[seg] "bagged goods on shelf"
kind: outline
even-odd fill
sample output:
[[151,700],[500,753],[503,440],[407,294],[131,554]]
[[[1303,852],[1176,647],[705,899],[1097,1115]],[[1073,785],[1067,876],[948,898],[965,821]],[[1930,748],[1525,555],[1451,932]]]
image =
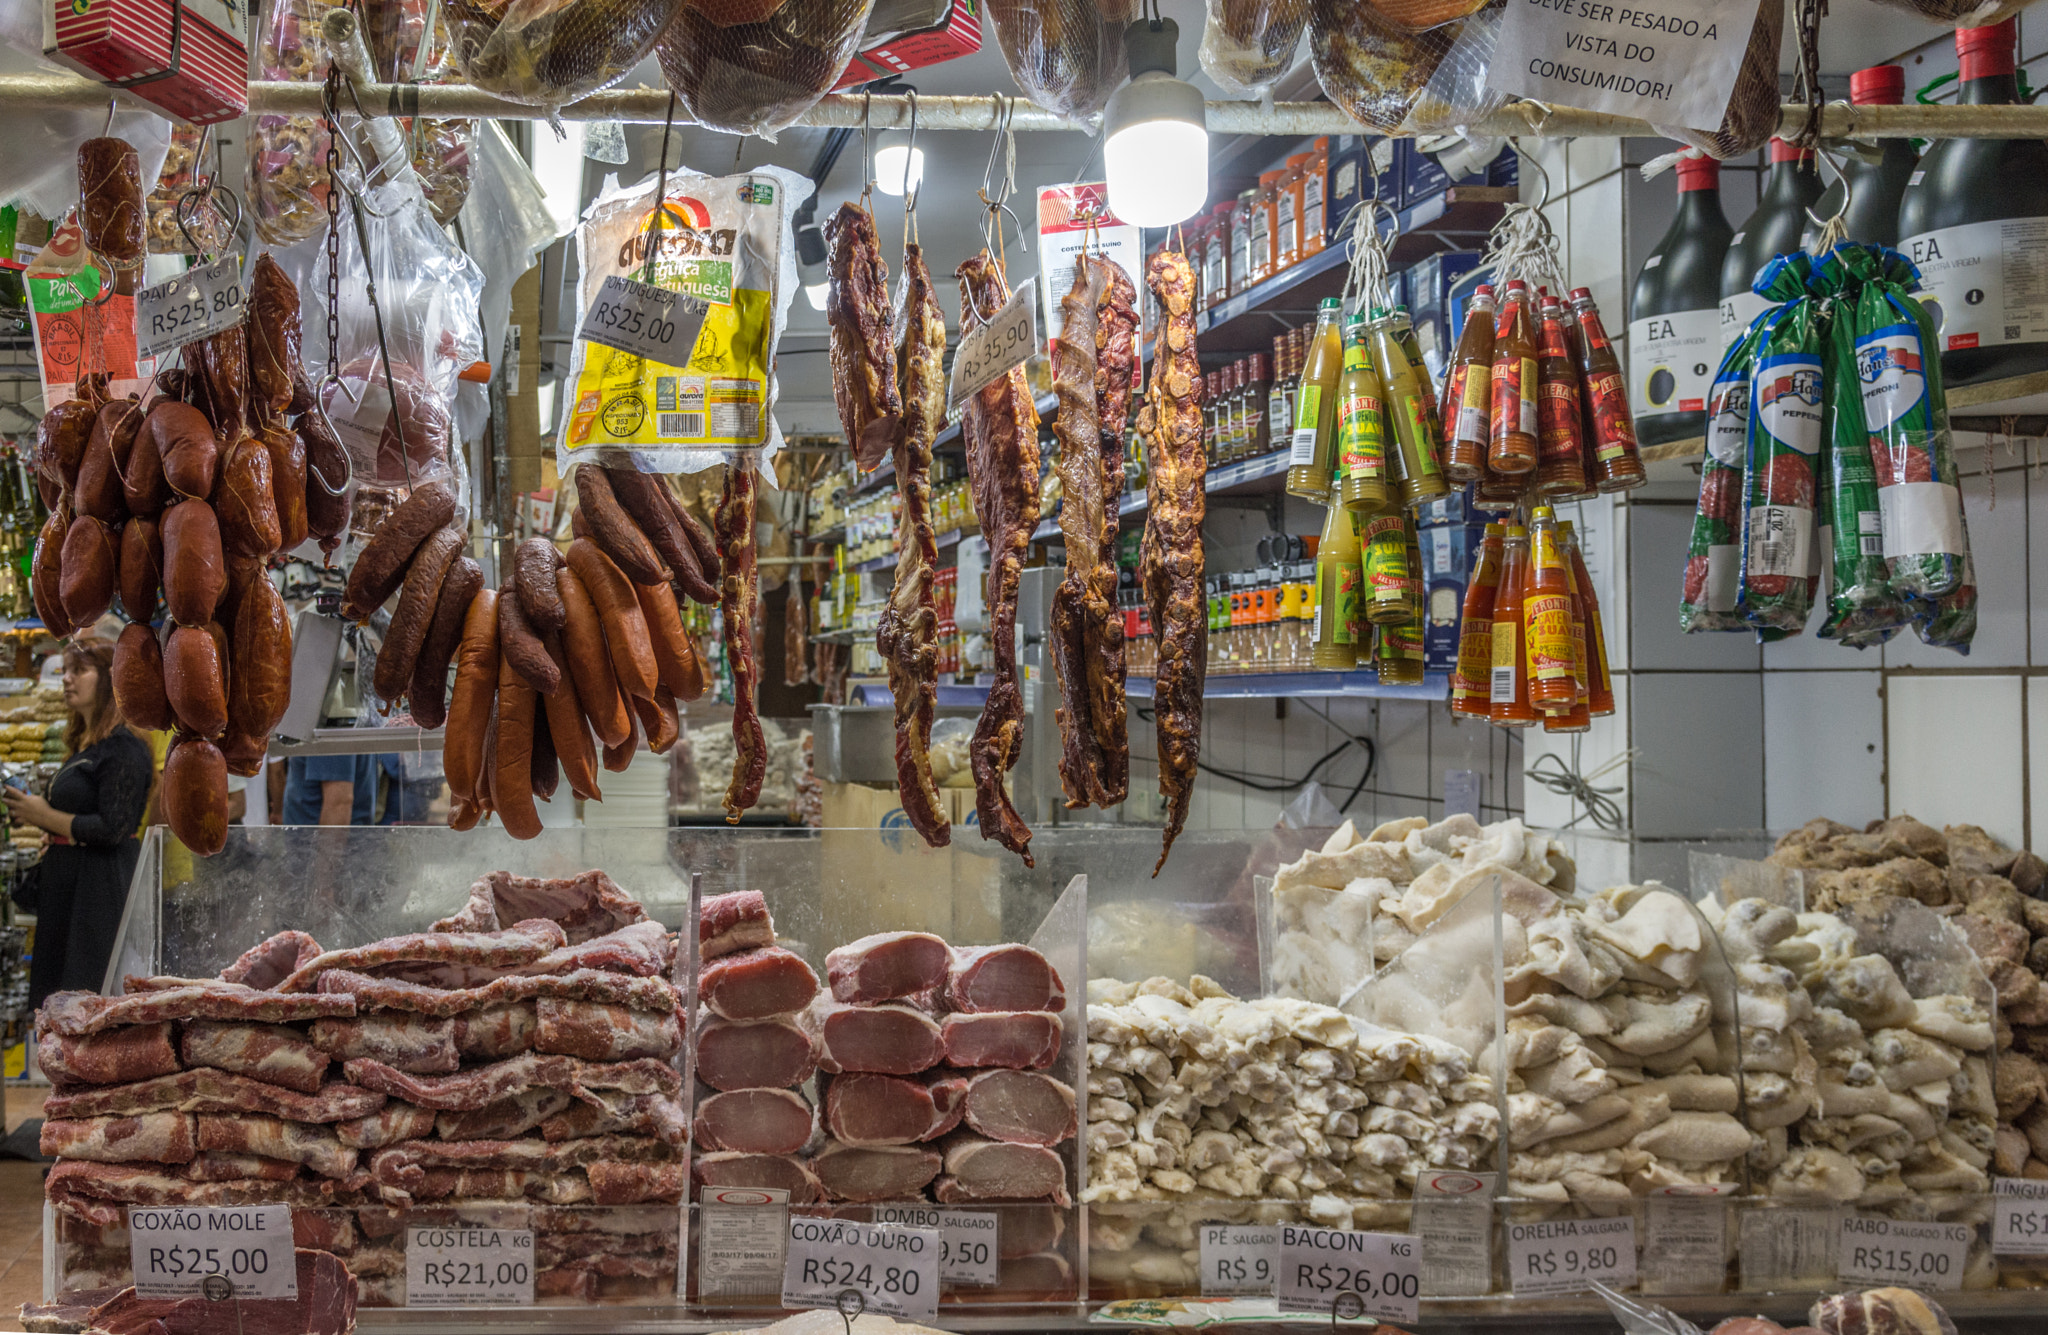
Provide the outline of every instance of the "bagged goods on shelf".
[[1443,130],[1485,116],[1506,103],[1504,97],[1485,89],[1486,71],[1492,59],[1503,5],[1492,4],[1465,18],[1418,33],[1405,31],[1373,5],[1332,0],[1310,0],[1310,39],[1315,72],[1323,91],[1352,117],[1378,132]]
[[469,2],[445,7],[455,65],[470,83],[509,100],[546,108],[558,107],[618,82],[648,55],[681,7],[678,0],[572,0],[567,5],[516,0],[501,9]]
[[1128,74],[1123,32],[1134,17],[1129,0],[992,0],[987,9],[997,40],[1015,84],[1028,100],[1059,115],[1084,120],[1098,114]]
[[771,136],[793,123],[837,83],[856,51],[875,0],[784,0],[761,19],[728,25],[717,13],[725,4],[683,0],[655,50],[664,78],[692,119],[708,127],[739,134]]
[[1756,280],[1760,295],[1780,304],[1766,314],[1751,380],[1747,450],[1744,463],[1741,562],[1736,601],[1736,613],[1767,638],[1798,633],[1805,625],[1817,587],[1820,567],[1817,544],[1815,461],[1824,440],[1823,307],[1810,295],[1811,261],[1802,252],[1772,260]]
[[1308,18],[1308,0],[1207,0],[1205,25],[1199,55],[1203,70],[1226,94],[1261,97],[1291,66]]
[[1778,83],[1779,55],[1784,23],[1783,0],[1762,0],[1757,9],[1748,44],[1720,125],[1711,131],[1679,126],[1655,125],[1658,134],[1681,141],[1724,161],[1760,148],[1777,130],[1781,102]]

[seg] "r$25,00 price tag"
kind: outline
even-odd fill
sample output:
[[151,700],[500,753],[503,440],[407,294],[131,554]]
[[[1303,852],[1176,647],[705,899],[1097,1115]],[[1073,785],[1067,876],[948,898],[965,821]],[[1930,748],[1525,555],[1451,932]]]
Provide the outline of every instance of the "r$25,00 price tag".
[[666,366],[687,366],[710,305],[688,295],[613,275],[606,278],[584,319],[579,337]]
[[835,1308],[844,1290],[857,1290],[865,1303],[859,1310],[914,1322],[933,1322],[938,1309],[941,1239],[939,1230],[797,1216],[789,1219],[781,1301],[788,1308]]
[[406,1306],[418,1308],[438,1308],[531,1305],[535,1302],[534,1233],[530,1230],[456,1225],[443,1227],[418,1225],[408,1229],[406,1248],[407,1283]]
[[1204,1297],[1248,1295],[1261,1296],[1273,1294],[1279,1237],[1278,1226],[1203,1225],[1200,1231],[1201,1291]]
[[189,343],[235,328],[246,316],[246,296],[241,280],[241,258],[231,255],[140,291],[135,299],[137,351],[139,357],[157,357]]
[[232,1285],[233,1298],[297,1298],[295,1247],[289,1206],[282,1205],[228,1207],[130,1208],[131,1262],[138,1297],[181,1298],[205,1294],[205,1281],[218,1276]]
[[[1279,1310],[1367,1316],[1411,1323],[1418,1321],[1421,1262],[1421,1240],[1409,1235],[1372,1233],[1280,1225],[1277,1294]],[[1358,1306],[1342,1298],[1345,1293],[1356,1294]],[[1342,1299],[1346,1306],[1333,1308]]]
[[1841,1218],[1837,1270],[1841,1282],[1876,1286],[1901,1285],[1929,1292],[1960,1289],[1974,1227],[1964,1224],[1924,1223],[1850,1214]]
[[1588,1289],[1594,1280],[1620,1289],[1635,1284],[1637,1268],[1635,1228],[1633,1217],[1518,1223],[1508,1225],[1509,1264],[1513,1292],[1518,1296],[1580,1292]]
[[1037,347],[1035,285],[1027,283],[1017,288],[992,319],[964,332],[955,353],[948,404],[959,404],[1027,360]]
[[1995,1200],[1993,1251],[1999,1255],[2037,1256],[2048,1255],[2048,1180],[1997,1178],[1994,1187]]

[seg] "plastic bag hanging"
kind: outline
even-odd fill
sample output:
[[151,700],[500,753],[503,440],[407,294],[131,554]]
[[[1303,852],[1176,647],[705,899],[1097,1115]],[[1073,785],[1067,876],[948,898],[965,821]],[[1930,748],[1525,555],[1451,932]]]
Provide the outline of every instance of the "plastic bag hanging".
[[704,126],[732,133],[771,136],[791,124],[831,89],[854,56],[875,0],[784,0],[757,21],[728,24],[721,22],[728,5],[692,3],[684,3],[656,50],[663,76],[691,118]]
[[447,0],[444,7],[450,31],[454,61],[466,79],[484,90],[516,102],[549,108],[560,106],[617,83],[645,58],[686,5],[677,0],[515,0],[502,8],[469,0]]
[[1486,76],[1494,51],[1505,0],[1496,0],[1470,17],[1420,33],[1403,31],[1371,6],[1351,0],[1312,0],[1309,28],[1314,69],[1323,91],[1352,117],[1375,130],[1423,132],[1464,125],[1505,105],[1505,96],[1486,89]]
[[1708,130],[1661,124],[1653,125],[1658,134],[1695,147],[1717,159],[1727,160],[1760,148],[1777,132],[1780,106],[1779,63],[1784,24],[1784,0],[1761,0],[1731,96],[1718,129]]
[[[373,0],[362,8],[362,27],[377,79],[393,83],[432,84],[457,80],[444,8],[430,0]],[[416,117],[404,120],[413,166],[434,217],[445,225],[459,213],[471,183],[471,158],[479,122],[473,119]]]
[[1099,113],[1129,72],[1122,34],[1136,16],[1131,0],[989,0],[988,13],[1006,63],[1019,90],[1033,103],[1063,116],[1084,120]]
[[[252,116],[246,155],[245,194],[257,235],[272,245],[290,245],[321,232],[326,226],[325,198],[329,187],[327,166],[328,134],[321,116],[264,113]],[[256,59],[259,78],[274,81],[309,83],[325,79],[332,65],[332,54],[320,30],[325,17],[335,7],[322,0],[277,0],[265,10]]]
[[1308,19],[1308,0],[1207,0],[1205,25],[1199,55],[1202,68],[1224,93],[1259,98],[1290,68]]

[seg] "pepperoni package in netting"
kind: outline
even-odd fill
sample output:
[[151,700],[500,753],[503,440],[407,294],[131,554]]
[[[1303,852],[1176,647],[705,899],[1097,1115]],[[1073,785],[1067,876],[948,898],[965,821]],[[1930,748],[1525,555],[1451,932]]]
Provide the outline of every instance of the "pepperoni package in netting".
[[516,0],[504,5],[466,0],[449,0],[442,8],[449,28],[454,62],[466,79],[493,94],[528,105],[556,108],[618,82],[652,51],[681,6],[678,0]]
[[1084,120],[1101,112],[1114,90],[1125,81],[1128,67],[1123,33],[1135,16],[1131,0],[989,0],[988,12],[1001,52],[1018,88],[1032,103],[1063,116]]
[[1824,308],[1810,292],[1811,260],[1803,251],[1773,259],[1759,276],[1755,291],[1778,305],[1764,315],[1764,334],[1751,378],[1748,448],[1744,461],[1742,564],[1736,611],[1766,639],[1800,632],[1811,610],[1820,568],[1816,525],[1817,461],[1824,438]]
[[1495,0],[1468,17],[1418,32],[1403,29],[1372,5],[1355,0],[1312,0],[1309,26],[1314,70],[1325,94],[1355,119],[1376,130],[1418,133],[1449,129],[1491,113],[1507,103],[1504,96],[1486,88],[1487,74],[1496,46],[1505,0]]
[[857,48],[875,0],[685,0],[656,51],[663,76],[689,117],[702,125],[732,133],[772,136],[807,111],[837,82]]

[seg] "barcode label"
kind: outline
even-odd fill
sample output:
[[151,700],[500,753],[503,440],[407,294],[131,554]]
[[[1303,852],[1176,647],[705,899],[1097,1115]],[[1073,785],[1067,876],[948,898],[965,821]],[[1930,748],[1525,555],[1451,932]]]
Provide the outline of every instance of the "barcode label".
[[1296,428],[1291,441],[1290,466],[1308,466],[1314,463],[1316,448],[1317,432],[1314,427]]
[[657,434],[665,439],[688,438],[699,438],[705,435],[705,415],[700,412],[674,412],[657,414]]
[[1491,683],[1490,702],[1511,704],[1515,701],[1516,685],[1516,675],[1513,667],[1497,667],[1492,670]]
[[1859,536],[1859,551],[1862,556],[1882,556],[1882,538],[1877,536]]
[[1749,514],[1749,549],[1746,577],[1802,577],[1808,574],[1807,568],[1812,519],[1812,511],[1801,508],[1768,505],[1751,507]]

